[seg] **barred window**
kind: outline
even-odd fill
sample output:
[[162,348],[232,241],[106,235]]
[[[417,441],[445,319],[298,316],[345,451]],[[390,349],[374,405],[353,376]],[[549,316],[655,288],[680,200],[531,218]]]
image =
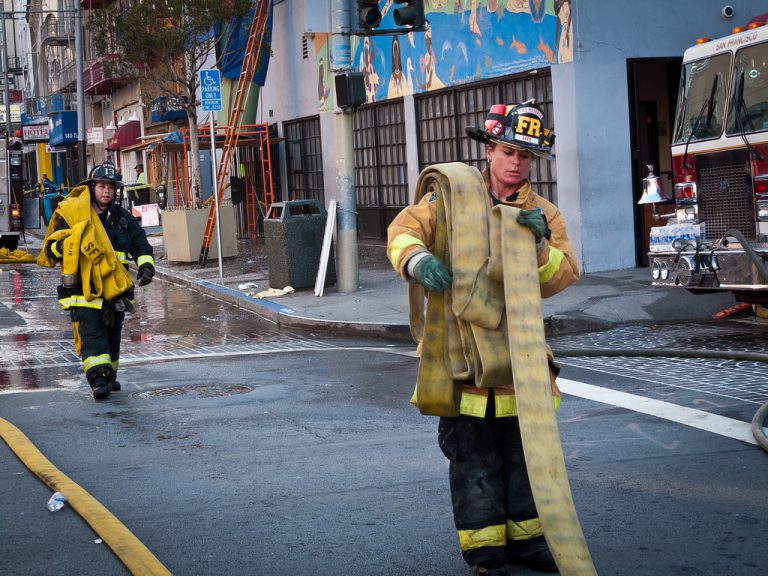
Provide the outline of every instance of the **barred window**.
[[402,98],[364,106],[356,110],[353,117],[353,122],[355,165],[355,186],[360,238],[383,239],[386,234],[386,228],[397,213],[408,204],[408,184],[404,111]]
[[322,153],[322,147],[319,115],[284,123],[286,161],[288,176],[288,196],[290,200],[318,199],[325,204],[323,178]]

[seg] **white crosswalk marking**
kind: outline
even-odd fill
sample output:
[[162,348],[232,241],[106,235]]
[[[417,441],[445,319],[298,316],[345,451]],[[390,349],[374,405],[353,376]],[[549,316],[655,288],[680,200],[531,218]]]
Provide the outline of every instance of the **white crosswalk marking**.
[[563,378],[558,378],[558,385],[563,393],[623,408],[636,412],[646,414],[753,444],[758,444],[751,433],[750,424],[733,419],[703,411],[644,397]]

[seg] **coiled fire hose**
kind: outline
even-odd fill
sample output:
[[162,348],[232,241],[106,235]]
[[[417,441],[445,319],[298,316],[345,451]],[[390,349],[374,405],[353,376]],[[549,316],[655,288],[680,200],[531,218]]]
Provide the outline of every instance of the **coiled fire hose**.
[[[744,360],[768,363],[768,354],[739,351],[717,351],[674,349],[570,349],[562,348],[553,350],[555,357],[661,357],[684,358],[706,358],[732,360]],[[755,413],[751,423],[751,431],[758,444],[763,450],[768,451],[768,436],[766,432],[766,421],[768,417],[768,401]]]

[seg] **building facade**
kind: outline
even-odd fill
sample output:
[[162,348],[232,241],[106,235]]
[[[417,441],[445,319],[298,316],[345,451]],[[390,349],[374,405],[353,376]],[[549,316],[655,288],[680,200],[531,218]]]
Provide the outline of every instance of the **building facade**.
[[[670,141],[682,54],[699,36],[722,37],[760,12],[749,0],[732,1],[732,17],[723,16],[724,3],[707,0],[616,2],[602,0],[424,0],[430,31],[390,36],[350,37],[352,68],[364,74],[367,103],[351,113],[335,107],[334,72],[347,63],[333,62],[334,44],[345,40],[331,33],[338,1],[274,0],[273,57],[260,104],[260,121],[276,124],[281,138],[281,182],[283,199],[319,198],[326,203],[338,195],[333,114],[353,113],[358,230],[361,238],[383,239],[392,216],[411,201],[420,169],[436,162],[463,161],[483,169],[486,160],[482,148],[464,135],[464,126],[481,124],[491,104],[535,100],[543,107],[557,135],[554,160],[537,160],[531,179],[539,194],[555,202],[564,214],[583,269],[588,273],[643,265],[653,215],[637,203],[649,163],[665,176],[671,177]],[[392,1],[380,1],[384,27],[392,27]],[[353,18],[355,2],[348,3]]]

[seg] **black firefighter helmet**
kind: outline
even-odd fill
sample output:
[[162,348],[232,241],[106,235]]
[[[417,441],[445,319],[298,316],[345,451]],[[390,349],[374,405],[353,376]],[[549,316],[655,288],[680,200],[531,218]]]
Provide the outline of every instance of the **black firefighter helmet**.
[[115,166],[111,161],[108,160],[103,163],[95,166],[91,169],[87,180],[80,183],[88,186],[93,193],[93,186],[98,182],[102,182],[110,184],[115,188],[115,202],[120,203],[122,197],[123,185],[122,175],[118,172]]
[[484,144],[497,143],[511,148],[528,150],[540,157],[549,158],[556,135],[549,129],[545,127],[545,118],[543,110],[535,104],[535,100],[530,100],[523,103],[507,105],[499,104],[492,106],[483,127],[465,127],[468,136]]

